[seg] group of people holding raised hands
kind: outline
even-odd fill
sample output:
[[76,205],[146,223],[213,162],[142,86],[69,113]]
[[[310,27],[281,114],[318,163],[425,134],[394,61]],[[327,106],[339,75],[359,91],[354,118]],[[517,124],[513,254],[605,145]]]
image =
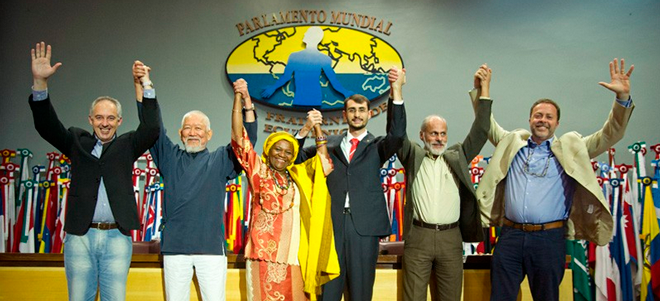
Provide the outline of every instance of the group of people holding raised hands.
[[[406,130],[407,122],[402,90],[406,80],[406,70],[394,66],[388,73],[390,88],[385,136],[376,137],[365,128],[372,115],[369,99],[359,94],[349,96],[344,102],[343,115],[348,127],[344,135],[326,136],[322,129],[323,115],[314,108],[307,113],[307,121],[296,135],[275,131],[264,140],[262,154],[255,152],[258,119],[244,79],[233,82],[234,99],[231,117],[231,142],[212,151],[206,147],[213,134],[208,116],[199,110],[184,114],[179,131],[182,147],[169,139],[163,124],[149,66],[135,60],[132,69],[140,123],[136,130],[117,135],[122,119],[121,104],[114,98],[102,95],[91,104],[88,120],[94,132],[62,125],[51,103],[47,82],[62,64],[51,64],[51,46],[41,42],[32,51],[33,87],[29,102],[38,133],[72,161],[72,174],[65,225],[64,259],[70,300],[94,300],[99,289],[101,300],[124,300],[132,250],[130,231],[140,228],[131,180],[133,162],[149,149],[163,179],[165,188],[161,234],[166,300],[189,300],[191,276],[196,272],[203,300],[224,300],[227,264],[223,227],[225,183],[245,171],[252,197],[245,251],[247,300],[372,300],[380,239],[392,233],[378,170],[395,153],[406,171],[406,200],[404,211],[403,300],[426,300],[429,277],[435,277],[434,293],[442,300],[461,300],[463,275],[462,242],[478,242],[484,239],[482,227],[502,226],[491,268],[491,300],[516,300],[522,279],[527,275],[534,300],[559,300],[559,286],[564,274],[566,238],[585,239],[603,246],[612,237],[613,221],[609,208],[591,169],[590,159],[604,152],[622,138],[634,106],[630,94],[630,79],[634,66],[626,70],[624,59],[610,61],[610,81],[598,83],[616,94],[610,114],[601,129],[585,137],[573,131],[558,137],[554,134],[560,119],[560,106],[551,99],[539,99],[530,108],[529,129],[504,130],[491,114],[490,88],[493,71],[486,63],[476,70],[470,96],[476,117],[465,139],[449,146],[447,120],[439,115],[429,115],[422,121],[419,133],[420,143],[409,140]],[[489,139],[496,149],[476,191],[467,167]],[[304,148],[307,136],[312,136],[315,144]]]

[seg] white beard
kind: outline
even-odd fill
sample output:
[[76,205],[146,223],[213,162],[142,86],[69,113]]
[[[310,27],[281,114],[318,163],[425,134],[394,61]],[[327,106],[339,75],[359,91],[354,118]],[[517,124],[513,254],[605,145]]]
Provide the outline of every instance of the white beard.
[[446,149],[446,145],[440,150],[435,149],[429,142],[425,141],[424,140],[425,149],[429,151],[432,155],[437,156],[441,156],[444,152]]
[[186,152],[191,153],[195,153],[203,151],[206,147],[205,145],[193,146],[192,146],[187,143],[188,142],[187,140],[184,144],[184,149],[185,147]]

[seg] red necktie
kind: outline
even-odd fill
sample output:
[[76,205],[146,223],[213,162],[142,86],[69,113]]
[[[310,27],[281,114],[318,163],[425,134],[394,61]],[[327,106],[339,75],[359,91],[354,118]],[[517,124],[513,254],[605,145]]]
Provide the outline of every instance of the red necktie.
[[360,141],[356,138],[352,138],[350,142],[351,142],[351,147],[349,153],[349,162],[351,161],[354,154],[356,150],[357,146],[359,142]]

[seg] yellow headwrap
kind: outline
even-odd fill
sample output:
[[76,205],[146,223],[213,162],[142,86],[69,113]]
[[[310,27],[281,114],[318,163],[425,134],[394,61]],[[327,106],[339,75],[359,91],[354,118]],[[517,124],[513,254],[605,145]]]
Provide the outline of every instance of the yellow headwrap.
[[267,157],[270,150],[272,146],[280,140],[284,140],[288,141],[292,144],[293,148],[293,158],[291,162],[287,167],[289,169],[297,157],[299,149],[299,145],[297,139],[291,134],[287,132],[282,131],[278,131],[269,135],[267,139],[265,140],[263,148],[263,152],[261,157],[263,162],[268,164]]

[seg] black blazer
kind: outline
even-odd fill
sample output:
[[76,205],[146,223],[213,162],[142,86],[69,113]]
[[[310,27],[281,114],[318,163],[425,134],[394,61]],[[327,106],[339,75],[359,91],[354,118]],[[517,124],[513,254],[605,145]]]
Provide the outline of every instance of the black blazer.
[[[335,169],[327,178],[327,184],[331,197],[331,215],[335,233],[343,233],[344,226],[343,212],[346,195],[349,194],[351,213],[356,230],[360,235],[381,237],[390,235],[392,231],[388,216],[380,174],[381,166],[401,147],[406,131],[406,117],[404,105],[391,105],[392,121],[386,136],[375,137],[369,133],[358,145],[350,165],[341,149],[340,144],[347,134],[328,137],[327,147]],[[303,161],[316,155],[316,145],[302,149],[299,155],[299,160]]]
[[71,178],[65,224],[65,232],[77,235],[83,235],[87,232],[93,217],[97,200],[100,178],[103,177],[111,209],[122,233],[128,235],[130,230],[139,228],[140,224],[137,213],[137,209],[132,180],[133,162],[149,148],[157,140],[160,130],[160,118],[159,107],[156,99],[144,98],[143,103],[144,121],[139,124],[137,130],[128,132],[117,137],[112,141],[104,145],[100,158],[94,157],[91,153],[97,140],[93,134],[80,128],[72,127],[66,129],[59,120],[49,98],[42,101],[33,101],[31,95],[29,103],[32,111],[36,129],[43,138],[71,160]]

